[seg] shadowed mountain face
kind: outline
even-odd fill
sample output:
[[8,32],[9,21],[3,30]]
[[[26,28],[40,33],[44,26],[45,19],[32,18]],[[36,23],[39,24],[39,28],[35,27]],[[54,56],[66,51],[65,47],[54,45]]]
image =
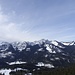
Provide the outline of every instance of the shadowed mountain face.
[[16,64],[17,60],[19,63],[17,64],[21,64],[23,62],[36,64],[34,65],[39,66],[45,66],[49,67],[50,65],[50,68],[54,66],[54,67],[67,66],[67,65],[75,63],[75,43],[74,41],[70,42],[59,42],[55,40],[54,41],[44,40],[43,38],[43,40],[31,42],[12,42],[14,43],[2,42],[0,44],[0,60],[3,62],[0,62],[1,63],[0,65],[5,65],[3,64],[8,63],[10,66],[10,63],[15,62],[14,64]]

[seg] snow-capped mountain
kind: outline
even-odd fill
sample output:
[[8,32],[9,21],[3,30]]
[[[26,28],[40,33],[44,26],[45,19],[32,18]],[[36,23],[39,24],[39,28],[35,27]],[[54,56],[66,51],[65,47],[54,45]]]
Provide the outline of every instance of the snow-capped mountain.
[[0,42],[0,58],[1,62],[0,62],[2,66],[2,62],[10,65],[11,63],[15,63],[14,64],[18,62],[20,64],[22,64],[22,62],[27,63],[34,63],[35,65],[42,66],[42,65],[46,67],[47,66],[51,66],[49,67],[53,66],[51,67],[65,66],[71,63],[71,64],[74,63],[75,63],[75,43],[74,41],[70,42],[59,42],[55,40],[51,41],[43,39],[42,40],[31,42],[24,42],[26,41],[22,42],[14,42],[10,43],[6,42]]

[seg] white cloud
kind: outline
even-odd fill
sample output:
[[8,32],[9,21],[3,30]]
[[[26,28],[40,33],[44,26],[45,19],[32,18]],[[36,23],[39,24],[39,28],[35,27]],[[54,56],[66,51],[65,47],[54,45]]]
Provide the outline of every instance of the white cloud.
[[[33,26],[28,25],[30,24],[23,23],[17,24],[19,23],[15,23],[10,20],[12,16],[8,15],[3,13],[1,9],[0,14],[0,41],[11,41],[9,42],[16,41],[34,41],[36,39],[37,41],[38,38],[30,32],[32,30]],[[24,24],[25,26],[23,26]],[[12,12],[12,14],[13,14],[13,13]],[[25,24],[26,24],[27,25],[25,25]],[[23,29],[23,27],[24,27],[24,28]]]
[[[67,1],[64,5],[64,1],[62,4],[51,5],[51,7],[49,6],[48,8],[43,6],[42,4],[42,6],[46,9],[41,9],[41,8],[40,4],[37,8],[33,8],[31,5],[32,10],[28,9],[28,7],[24,10],[23,11],[24,12],[19,12],[23,10],[20,9],[20,8],[14,11],[15,10],[11,7],[10,7],[11,9],[6,8],[8,9],[7,12],[8,13],[7,15],[5,11],[4,13],[1,7],[0,8],[0,40],[7,41],[24,41],[22,40],[31,41],[38,40],[43,38],[45,39],[47,38],[51,40],[54,39],[60,40],[69,39],[73,37],[67,37],[65,36],[73,35],[72,32],[73,34],[72,30],[74,30],[74,26],[71,25],[72,21],[70,22],[69,23],[68,18],[69,20],[73,17],[68,17],[74,14],[75,12],[75,3],[72,3],[68,2],[67,4]],[[58,27],[61,25],[63,27]],[[62,36],[63,38],[60,37]],[[23,7],[22,9],[24,9]],[[68,24],[67,22],[68,20]]]
[[[27,27],[22,30],[22,27],[21,29],[22,25],[22,22],[21,24],[15,23],[11,21],[10,22],[11,16],[9,16],[5,14],[4,15],[1,9],[0,11],[0,41],[33,41],[35,37],[33,37],[33,38],[31,37],[35,35],[31,35],[29,31],[33,28],[32,27],[26,26]],[[21,26],[20,26],[20,25],[21,25]]]

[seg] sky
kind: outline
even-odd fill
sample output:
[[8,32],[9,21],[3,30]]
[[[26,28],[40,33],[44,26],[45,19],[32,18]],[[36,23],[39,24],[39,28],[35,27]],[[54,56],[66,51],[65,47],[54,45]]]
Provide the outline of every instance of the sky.
[[0,0],[0,41],[33,41],[43,39],[55,40],[62,41],[71,41],[75,40],[75,0]]

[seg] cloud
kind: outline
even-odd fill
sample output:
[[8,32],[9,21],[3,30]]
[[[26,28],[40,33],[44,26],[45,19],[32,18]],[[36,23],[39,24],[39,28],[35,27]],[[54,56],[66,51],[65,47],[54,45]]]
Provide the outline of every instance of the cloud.
[[[11,19],[11,16],[6,14],[3,14],[3,11],[2,10],[0,10],[0,41],[33,41],[34,38],[36,37],[30,38],[35,35],[30,34],[30,31],[33,28],[31,26],[25,26],[25,28],[23,29],[22,25],[23,23],[18,24],[18,23],[14,23],[14,22],[12,22],[10,19]],[[12,13],[15,14],[15,12]],[[25,24],[25,23],[24,23]],[[22,29],[23,29],[23,30]]]
[[[12,1],[7,2],[8,4],[8,6],[6,3],[6,8],[4,5],[4,9],[7,9],[6,11],[7,11],[6,13],[5,10],[2,10],[1,6],[0,9],[0,40],[7,41],[32,41],[44,38],[45,39],[47,38],[51,40],[52,39],[63,40],[65,38],[65,39],[69,39],[71,38],[72,40],[72,37],[65,37],[67,36],[73,35],[72,32],[73,34],[72,30],[74,30],[75,26],[72,26],[73,21],[75,23],[72,19],[74,17],[75,9],[75,2],[74,4],[71,0],[71,2],[67,0],[65,2],[65,0],[61,3],[58,3],[62,1],[59,1],[59,0],[52,4],[51,2],[49,3],[44,3],[40,2],[40,0],[38,1],[41,3],[37,3],[37,0],[36,0],[32,6],[31,1],[30,3],[26,1],[26,6],[23,1],[20,0],[18,7],[16,2],[15,4],[15,2],[16,1],[11,2]],[[10,8],[9,5],[10,4],[11,4]],[[14,4],[13,6],[13,2],[14,2]],[[61,38],[62,37],[64,38]]]
[[9,42],[18,41],[33,41],[41,38],[37,37],[37,35],[32,33],[33,28],[34,26],[32,22],[31,25],[28,21],[26,22],[21,22],[17,23],[16,21],[16,23],[12,21],[12,16],[10,15],[15,14],[16,16],[15,11],[11,12],[13,13],[9,15],[4,13],[3,12],[1,9],[0,14],[0,41],[11,41]]

